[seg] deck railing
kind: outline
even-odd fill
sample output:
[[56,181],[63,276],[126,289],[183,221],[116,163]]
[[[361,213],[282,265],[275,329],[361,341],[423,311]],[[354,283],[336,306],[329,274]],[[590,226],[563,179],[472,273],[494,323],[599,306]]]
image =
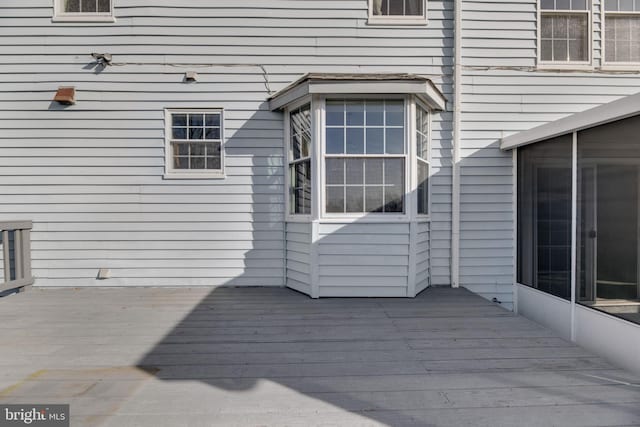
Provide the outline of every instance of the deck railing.
[[2,232],[2,245],[4,281],[0,283],[0,292],[33,284],[33,279],[31,271],[31,247],[30,234],[32,227],[32,221],[6,221],[0,223],[0,229]]

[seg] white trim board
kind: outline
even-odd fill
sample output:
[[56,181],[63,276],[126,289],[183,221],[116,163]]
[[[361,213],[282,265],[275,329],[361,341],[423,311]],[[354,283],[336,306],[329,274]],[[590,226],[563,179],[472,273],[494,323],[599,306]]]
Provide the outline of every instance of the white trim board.
[[640,114],[640,92],[603,105],[598,106],[534,128],[502,138],[500,144],[501,150],[507,150],[560,136],[609,123],[615,121],[631,117]]

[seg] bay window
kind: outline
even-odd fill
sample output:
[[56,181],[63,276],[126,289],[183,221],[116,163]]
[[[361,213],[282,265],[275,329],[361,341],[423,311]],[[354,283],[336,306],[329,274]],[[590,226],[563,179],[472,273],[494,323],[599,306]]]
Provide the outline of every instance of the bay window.
[[404,190],[406,158],[404,100],[327,100],[326,105],[325,132],[326,213],[363,213],[367,212],[390,213],[404,213]]

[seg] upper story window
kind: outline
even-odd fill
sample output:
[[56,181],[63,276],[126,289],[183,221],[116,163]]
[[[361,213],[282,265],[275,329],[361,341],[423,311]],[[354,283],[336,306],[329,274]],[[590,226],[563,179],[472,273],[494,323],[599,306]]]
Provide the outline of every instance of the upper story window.
[[640,63],[640,1],[628,0],[604,0],[604,58],[606,63],[615,64],[627,64]]
[[221,177],[223,173],[222,111],[218,110],[197,111],[167,110],[166,115],[167,126],[165,151],[166,157],[166,177],[187,177],[191,178],[212,177]]
[[590,0],[540,0],[540,31],[539,58],[542,63],[563,64],[588,64],[590,60]]
[[369,0],[369,23],[408,24],[426,24],[426,0]]
[[113,0],[55,0],[54,20],[59,21],[96,21],[113,22]]
[[368,212],[389,213],[403,213],[405,209],[405,167],[406,163],[405,134],[405,109],[403,100],[326,100],[325,125],[326,213],[364,213]]

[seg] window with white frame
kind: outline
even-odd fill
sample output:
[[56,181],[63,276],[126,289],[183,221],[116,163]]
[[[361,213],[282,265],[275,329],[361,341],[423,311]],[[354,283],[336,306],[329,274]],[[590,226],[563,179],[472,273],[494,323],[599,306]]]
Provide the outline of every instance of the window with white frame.
[[604,54],[606,63],[640,63],[640,0],[604,0]]
[[404,213],[405,209],[404,193],[406,156],[405,141],[405,108],[403,100],[370,100],[327,100],[325,120],[325,196],[326,200],[325,209],[327,213]]
[[397,17],[399,16],[420,17],[424,16],[425,4],[425,0],[370,0],[371,4],[371,11],[373,16],[384,16]]
[[113,7],[112,0],[55,0],[56,10],[55,12],[56,18],[73,20],[74,19],[82,19],[99,20],[103,19],[110,20],[113,16]]
[[420,215],[429,215],[429,122],[429,112],[418,104],[416,106],[416,150],[417,172],[418,181],[417,182],[417,213]]
[[311,145],[311,120],[310,105],[308,104],[289,112],[289,152],[288,156],[289,162],[289,214],[305,214],[307,215],[311,213],[311,159],[310,155]]
[[590,47],[590,0],[540,0],[540,34],[539,57],[542,62],[555,63],[588,63],[590,59],[589,53]]
[[195,111],[167,110],[167,119],[168,123],[167,130],[166,162],[167,174],[223,174],[222,110]]

